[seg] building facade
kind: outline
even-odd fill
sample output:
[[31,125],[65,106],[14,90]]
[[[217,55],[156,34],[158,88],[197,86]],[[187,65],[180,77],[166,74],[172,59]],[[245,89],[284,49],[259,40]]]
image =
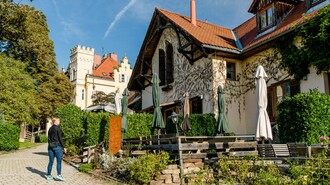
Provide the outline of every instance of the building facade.
[[[142,110],[149,111],[152,107],[152,88],[151,79],[154,72],[159,75],[161,82],[160,102],[164,119],[168,117],[173,110],[182,114],[184,93],[189,91],[190,99],[190,113],[214,113],[216,118],[218,113],[217,96],[217,90],[219,86],[223,87],[225,94],[225,112],[228,122],[230,132],[238,134],[255,134],[257,119],[257,105],[254,76],[258,65],[263,65],[268,76],[267,82],[268,92],[268,105],[267,110],[273,123],[276,119],[277,109],[277,103],[285,96],[290,96],[316,88],[321,92],[329,94],[329,72],[323,72],[318,74],[314,68],[310,67],[310,72],[304,79],[297,81],[286,71],[280,68],[281,57],[273,46],[285,36],[295,37],[293,30],[295,26],[303,24],[306,20],[305,16],[313,16],[322,8],[329,4],[329,0],[253,0],[248,12],[255,14],[252,18],[232,29],[196,20],[194,5],[191,11],[191,18],[161,9],[156,9],[154,13],[132,73],[132,77],[128,86],[129,90],[136,90],[142,93]],[[295,42],[299,43],[298,37]]]
[[100,90],[106,94],[113,93],[119,92],[118,93],[122,94],[128,83],[132,72],[132,69],[129,62],[127,56],[123,57],[121,61],[118,61],[118,57],[117,54],[111,53],[110,54],[101,56],[94,53],[94,48],[78,45],[71,49],[70,56],[70,62],[67,70],[67,74],[71,82],[75,85],[74,92],[74,96],[71,102],[76,105],[82,109],[85,109],[93,104],[92,95]]

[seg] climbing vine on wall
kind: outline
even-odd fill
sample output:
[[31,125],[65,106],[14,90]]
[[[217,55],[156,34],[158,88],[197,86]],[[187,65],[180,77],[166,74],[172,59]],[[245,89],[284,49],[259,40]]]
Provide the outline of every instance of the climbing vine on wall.
[[[285,72],[281,66],[281,54],[275,49],[270,49],[256,56],[253,60],[249,62],[245,62],[242,67],[242,69],[238,74],[237,72],[237,76],[236,81],[226,80],[224,86],[224,91],[226,95],[226,105],[231,104],[237,101],[239,108],[238,106],[239,117],[240,115],[240,110],[243,105],[244,109],[245,96],[244,96],[247,92],[252,91],[254,92],[256,87],[255,84],[255,80],[254,76],[256,72],[258,65],[262,65],[266,72],[268,77],[267,82],[271,80],[278,81],[284,80],[290,76]],[[228,112],[228,105],[226,108],[226,112]],[[225,73],[222,71],[217,71],[220,73]]]
[[[164,93],[165,101],[181,100],[183,103],[184,96],[183,96],[185,92],[189,92],[189,97],[195,97],[201,95],[209,94],[212,90],[212,64],[210,59],[204,58],[198,61],[194,65],[190,65],[188,61],[182,54],[178,52],[178,45],[176,32],[172,29],[165,29],[162,37],[159,42],[160,43],[159,48],[165,49],[165,41],[172,43],[173,47],[173,51],[175,51],[174,56],[174,63],[176,68],[174,76],[175,76],[175,80],[174,85],[175,89],[174,93]],[[210,102],[210,98],[204,98],[204,102]],[[182,37],[182,44],[186,44],[187,41]]]
[[293,35],[288,35],[282,38],[282,39],[277,45],[277,47],[283,56],[281,65],[292,75],[298,80],[309,74],[309,68],[312,66],[316,68],[318,74],[323,71],[330,72],[330,55],[329,51],[330,45],[330,5],[325,6],[317,15],[311,18],[305,17],[308,19],[304,25],[296,28],[293,34],[301,38],[301,42],[299,44],[295,43],[293,39]]

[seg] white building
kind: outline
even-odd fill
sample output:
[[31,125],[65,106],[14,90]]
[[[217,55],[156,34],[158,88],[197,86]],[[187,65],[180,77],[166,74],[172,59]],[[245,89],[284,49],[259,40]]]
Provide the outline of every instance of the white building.
[[132,71],[130,64],[126,55],[119,63],[117,54],[111,53],[109,55],[105,55],[101,56],[94,53],[94,48],[77,45],[71,49],[70,56],[70,61],[67,72],[71,82],[75,85],[74,90],[75,94],[71,102],[83,109],[92,105],[92,94],[98,91],[102,91],[106,94],[113,92],[118,92],[121,94],[127,86],[129,79],[131,75]]
[[132,91],[140,91],[142,96],[142,111],[148,112],[153,110],[152,89],[152,74],[158,74],[160,81],[160,105],[165,122],[173,111],[182,114],[184,97],[185,92],[189,92],[190,102],[190,113],[197,114],[204,114],[209,113],[218,114],[218,103],[217,90],[220,85],[224,88],[225,106],[225,114],[227,118],[230,132],[237,134],[254,134],[257,126],[257,104],[254,75],[258,65],[263,65],[268,76],[267,82],[268,92],[268,104],[267,109],[271,122],[275,123],[277,114],[277,104],[286,96],[292,96],[301,92],[307,92],[311,89],[317,89],[323,93],[330,94],[330,73],[326,71],[318,74],[314,68],[310,67],[310,73],[300,80],[296,80],[286,71],[279,67],[282,58],[277,53],[274,46],[285,36],[289,36],[299,40],[294,34],[293,29],[304,24],[306,17],[313,16],[322,8],[329,4],[330,0],[285,0],[281,1],[273,0],[253,0],[249,10],[254,16],[235,28],[231,29],[201,21],[196,19],[196,10],[195,1],[191,0],[191,16],[189,17],[157,8],[155,10],[135,64],[128,87]]

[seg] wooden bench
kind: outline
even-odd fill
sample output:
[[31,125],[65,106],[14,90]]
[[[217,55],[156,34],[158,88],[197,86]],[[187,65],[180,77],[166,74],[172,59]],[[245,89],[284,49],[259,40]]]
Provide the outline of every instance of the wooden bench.
[[288,157],[290,156],[288,148],[286,144],[258,144],[257,147],[258,152],[259,156],[268,159],[278,159]]
[[310,157],[308,149],[307,143],[287,143],[288,148],[290,156],[291,157],[301,157],[306,158]]
[[258,153],[260,157],[267,158],[276,158],[276,156],[274,150],[272,146],[272,144],[258,144],[257,147]]
[[280,157],[284,158],[285,157],[289,157],[290,155],[287,144],[272,144],[273,149],[275,154],[275,157],[279,158]]

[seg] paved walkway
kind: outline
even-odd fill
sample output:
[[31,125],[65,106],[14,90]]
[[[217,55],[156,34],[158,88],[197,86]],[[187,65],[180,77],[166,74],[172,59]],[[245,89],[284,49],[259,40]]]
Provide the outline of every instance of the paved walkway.
[[[82,173],[80,172],[72,166],[63,161],[62,164],[62,174],[66,181],[47,181],[45,178],[48,161],[47,144],[40,144],[42,145],[33,148],[20,150],[12,153],[4,154],[0,155],[0,185],[44,185],[42,184],[51,185],[56,184],[65,185],[69,184],[82,185],[90,184],[95,185],[115,184],[115,183],[94,177],[88,174]],[[56,161],[55,159],[52,174],[54,176],[56,176]]]

